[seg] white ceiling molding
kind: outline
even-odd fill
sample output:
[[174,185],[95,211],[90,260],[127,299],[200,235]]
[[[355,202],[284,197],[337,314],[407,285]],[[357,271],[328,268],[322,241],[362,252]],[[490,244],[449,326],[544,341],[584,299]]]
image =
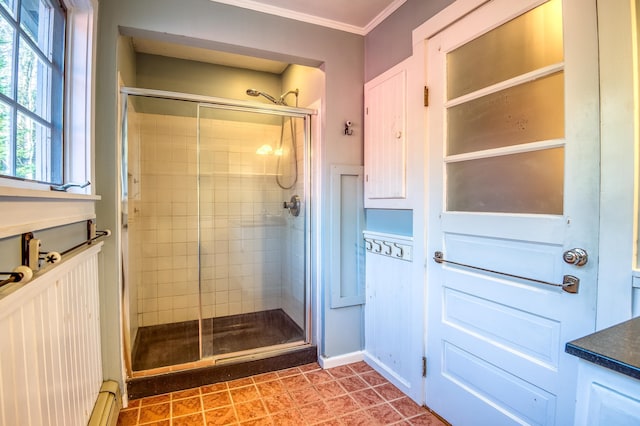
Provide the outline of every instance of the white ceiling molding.
[[368,34],[371,31],[378,25],[382,22],[407,1],[405,0],[394,0],[393,2],[364,27],[364,35]]
[[[406,0],[389,0],[389,5],[364,26],[360,26],[350,23],[329,19],[315,15],[275,6],[260,1],[250,0],[209,0],[211,1],[229,5],[296,20],[352,33],[364,36],[406,2]],[[344,0],[335,0],[339,2]]]

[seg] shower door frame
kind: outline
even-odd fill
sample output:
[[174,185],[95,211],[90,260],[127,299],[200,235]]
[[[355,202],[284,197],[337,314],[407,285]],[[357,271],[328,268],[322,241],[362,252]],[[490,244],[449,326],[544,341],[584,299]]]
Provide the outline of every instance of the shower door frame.
[[[258,358],[267,353],[275,355],[313,344],[313,333],[312,282],[314,262],[312,262],[312,248],[314,244],[312,240],[311,201],[311,181],[312,177],[311,162],[311,116],[317,115],[317,110],[280,105],[259,104],[255,102],[168,91],[123,86],[119,89],[123,104],[121,122],[123,133],[126,122],[128,96],[138,96],[152,98],[195,102],[197,111],[197,136],[198,158],[200,154],[200,107],[245,112],[267,114],[285,117],[302,118],[304,122],[304,157],[303,161],[304,191],[305,195],[302,202],[304,206],[305,224],[304,235],[305,263],[304,274],[305,278],[304,289],[304,341],[263,347],[242,351],[204,357],[202,343],[202,303],[199,304],[200,313],[198,321],[199,327],[199,360],[195,363],[206,362],[210,365],[231,361],[238,361]],[[143,370],[133,370],[132,361],[131,348],[124,348],[126,368],[130,377]],[[127,166],[125,139],[123,135],[121,180]],[[198,228],[198,279],[201,298],[200,233]],[[198,159],[197,171],[198,180],[197,187],[199,204],[200,180],[200,162]],[[126,181],[121,182],[120,197],[124,196]],[[130,329],[123,312],[122,317],[124,324],[123,331]],[[193,368],[193,363],[185,363],[185,369]],[[126,343],[124,334],[121,342]]]

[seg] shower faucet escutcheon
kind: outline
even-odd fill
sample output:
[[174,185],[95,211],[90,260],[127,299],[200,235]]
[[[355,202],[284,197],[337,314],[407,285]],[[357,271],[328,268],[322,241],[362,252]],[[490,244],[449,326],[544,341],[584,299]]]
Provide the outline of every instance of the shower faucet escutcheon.
[[283,203],[283,208],[288,209],[289,209],[290,214],[295,217],[299,216],[301,207],[301,201],[299,196],[297,195],[293,195],[290,200],[289,202],[285,201]]

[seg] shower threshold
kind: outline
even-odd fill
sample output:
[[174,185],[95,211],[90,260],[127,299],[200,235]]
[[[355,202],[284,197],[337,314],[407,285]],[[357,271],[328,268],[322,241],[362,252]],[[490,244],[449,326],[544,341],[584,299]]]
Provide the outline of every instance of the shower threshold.
[[[191,321],[165,326],[154,326],[141,328],[138,333],[133,359],[137,368],[165,364],[161,366],[134,371],[127,381],[128,398],[133,399],[162,394],[245,377],[317,362],[317,346],[305,342],[304,333],[283,310],[274,310],[203,320],[203,335],[209,337],[204,346],[206,357],[199,359],[198,335],[198,321]],[[141,351],[144,344],[148,349]],[[216,350],[221,353],[210,353]]]
[[[304,341],[304,331],[281,309],[272,310],[207,319],[202,320],[203,353],[206,357],[223,358],[227,354],[249,356],[252,350]],[[134,371],[150,370],[190,363],[196,363],[200,357],[198,320],[143,327],[139,329],[134,346],[132,365]]]

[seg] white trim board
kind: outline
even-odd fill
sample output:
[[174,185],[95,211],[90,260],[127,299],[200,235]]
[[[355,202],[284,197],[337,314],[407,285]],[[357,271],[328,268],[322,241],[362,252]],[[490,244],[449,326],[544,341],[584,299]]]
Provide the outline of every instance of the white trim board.
[[378,25],[382,22],[407,1],[405,0],[395,0],[386,8],[364,26],[353,25],[348,23],[317,16],[267,4],[259,1],[249,0],[209,0],[215,2],[269,14],[335,29],[360,35],[366,35]]
[[327,369],[345,365],[354,363],[364,361],[364,351],[358,351],[332,357],[319,356],[318,362],[323,369]]

